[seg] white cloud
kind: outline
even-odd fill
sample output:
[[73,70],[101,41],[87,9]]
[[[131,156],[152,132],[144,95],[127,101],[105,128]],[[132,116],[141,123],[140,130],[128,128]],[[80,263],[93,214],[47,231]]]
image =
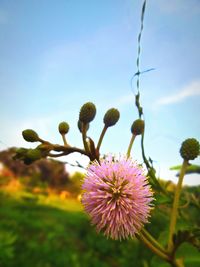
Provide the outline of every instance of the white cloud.
[[155,104],[157,107],[159,106],[172,104],[183,101],[187,98],[189,97],[196,96],[200,96],[200,80],[196,80],[198,81],[194,81],[175,93],[174,94],[163,97],[157,100]]

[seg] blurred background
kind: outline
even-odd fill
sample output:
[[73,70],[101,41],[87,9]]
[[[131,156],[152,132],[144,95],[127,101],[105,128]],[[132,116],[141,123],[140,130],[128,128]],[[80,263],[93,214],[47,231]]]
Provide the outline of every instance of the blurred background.
[[[108,240],[97,234],[82,210],[80,190],[81,180],[84,175],[84,169],[72,166],[78,160],[83,166],[87,166],[88,161],[85,157],[75,153],[60,160],[41,160],[27,167],[19,161],[13,161],[14,147],[32,147],[30,143],[24,141],[20,132],[27,128],[35,129],[41,137],[53,143],[63,143],[57,125],[62,121],[67,121],[71,127],[67,139],[71,145],[82,147],[82,140],[77,125],[80,106],[89,101],[96,103],[97,115],[90,127],[89,135],[97,142],[103,126],[103,117],[108,108],[114,107],[119,109],[121,115],[118,124],[109,130],[104,139],[102,146],[102,153],[126,153],[131,136],[130,128],[133,121],[139,117],[134,102],[134,96],[137,92],[135,79],[131,84],[131,80],[136,71],[137,41],[140,25],[141,10],[143,1],[136,0],[82,1],[62,0],[58,1],[48,0],[39,1],[13,0],[8,1],[0,0],[0,160],[0,266],[32,266],[36,267],[65,266],[132,266],[133,261],[138,266],[162,266],[152,254],[135,240],[119,242]],[[152,159],[158,175],[171,193],[174,189],[173,182],[177,182],[177,169],[173,171],[169,169],[182,163],[179,153],[180,145],[187,138],[200,138],[200,120],[198,119],[200,110],[200,33],[199,29],[200,19],[200,2],[196,0],[177,0],[161,1],[152,0],[147,2],[143,34],[141,44],[141,70],[154,69],[141,75],[140,87],[141,99],[146,122],[145,145],[146,155]],[[199,167],[186,176],[184,180],[186,197],[190,191],[189,203],[190,213],[183,212],[182,226],[187,223],[195,224],[199,213]],[[152,222],[149,226],[152,233],[164,243],[167,236],[167,227],[169,211],[163,212],[162,207],[152,214]],[[188,266],[200,266],[199,255],[192,247],[181,248],[192,256]],[[134,143],[132,157],[142,163],[139,137]],[[199,165],[199,158],[192,163]]]

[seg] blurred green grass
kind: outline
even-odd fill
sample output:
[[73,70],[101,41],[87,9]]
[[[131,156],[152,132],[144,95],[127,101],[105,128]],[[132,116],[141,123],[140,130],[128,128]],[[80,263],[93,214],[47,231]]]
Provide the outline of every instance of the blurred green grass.
[[[70,199],[63,200],[55,196],[36,195],[22,190],[14,193],[1,190],[0,193],[0,267],[63,267],[67,266],[76,267],[118,267],[122,266],[129,267],[135,266],[140,267],[145,267],[170,266],[164,262],[164,264],[139,242],[135,239],[131,240],[119,241],[108,240],[102,235],[96,233],[95,229],[91,226],[88,218],[82,210],[81,204],[75,199]],[[156,209],[152,214],[151,223],[147,226],[153,235],[163,243],[167,237],[167,226],[169,219],[167,214],[162,212],[162,209]],[[190,246],[186,246],[181,253],[188,251],[191,259],[185,267],[196,267],[200,266],[200,259],[198,251],[194,248]],[[182,219],[180,224],[185,225]]]
[[[61,210],[53,206],[53,200],[47,205],[46,203],[42,204],[42,198],[38,198],[33,195],[26,193],[12,197],[11,194],[0,192],[0,266],[5,267],[11,266],[52,267],[70,266],[74,267],[83,266],[100,266],[104,267],[113,266],[130,266],[131,262],[136,260],[137,250],[138,252],[137,241],[132,240],[119,242],[108,240],[101,235],[97,235],[90,223],[87,217],[81,210],[81,206],[78,201],[69,199],[65,209],[61,206]],[[75,208],[76,211],[71,211]],[[58,199],[56,204],[58,206]],[[129,252],[134,251],[134,253]]]

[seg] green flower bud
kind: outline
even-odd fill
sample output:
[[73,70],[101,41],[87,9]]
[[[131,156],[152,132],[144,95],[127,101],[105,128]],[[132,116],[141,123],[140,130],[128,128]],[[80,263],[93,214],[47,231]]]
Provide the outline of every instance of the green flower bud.
[[119,111],[117,109],[113,108],[112,108],[108,110],[104,116],[104,119],[103,120],[106,127],[110,127],[114,125],[118,122],[120,115]]
[[48,144],[44,143],[39,145],[35,148],[38,149],[41,151],[48,151],[46,150],[50,151],[54,148],[53,147],[51,144]]
[[[82,133],[82,122],[79,120],[77,124],[78,126],[79,131]],[[87,123],[86,126],[86,131],[88,131],[89,127],[89,123]]]
[[25,156],[28,150],[29,149],[23,148],[18,148],[17,150],[16,148],[16,153],[13,157],[13,159],[24,159]]
[[41,144],[35,148],[39,150],[40,150],[42,157],[46,157],[51,150],[53,149],[53,146],[51,144],[47,144],[43,143],[45,144]]
[[188,138],[190,139],[186,139],[182,144],[180,149],[180,153],[183,159],[188,160],[192,160],[198,157],[199,155],[200,149],[200,145],[198,141],[194,138]]
[[40,139],[38,135],[34,130],[30,129],[27,129],[23,131],[22,134],[24,139],[29,142],[35,142],[40,141]]
[[134,121],[131,127],[131,130],[132,134],[136,135],[140,135],[143,134],[145,125],[143,120],[139,119],[138,119]]
[[61,122],[58,127],[58,129],[61,135],[63,134],[67,134],[69,131],[69,124],[66,122]]
[[82,107],[81,107],[79,115],[79,120],[84,123],[84,124],[89,123],[93,120],[96,114],[96,108],[94,104],[90,102],[85,103]]
[[28,149],[28,150],[24,159],[24,163],[26,164],[30,164],[37,160],[41,159],[42,158],[42,154],[40,150],[38,149]]

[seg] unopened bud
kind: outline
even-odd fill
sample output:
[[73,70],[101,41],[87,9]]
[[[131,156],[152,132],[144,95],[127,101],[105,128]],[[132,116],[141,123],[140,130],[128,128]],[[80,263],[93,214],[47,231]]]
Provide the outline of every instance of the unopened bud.
[[186,139],[182,144],[180,149],[180,153],[183,159],[188,160],[193,160],[199,156],[200,149],[200,145],[198,141],[194,138],[188,138],[190,139]]
[[120,115],[119,111],[117,109],[113,108],[112,108],[108,110],[104,116],[104,119],[103,120],[106,127],[110,127],[114,125],[118,122]]
[[82,107],[81,107],[79,115],[79,119],[82,123],[86,124],[91,122],[94,118],[96,114],[96,108],[94,104],[90,102],[85,103]]
[[61,122],[58,127],[58,129],[61,135],[63,134],[67,134],[69,131],[69,124],[66,122]]
[[16,148],[16,153],[13,157],[13,159],[24,159],[25,156],[28,150],[29,149],[23,148],[18,148],[17,150]]
[[40,139],[38,135],[34,130],[30,129],[27,129],[23,131],[22,134],[24,139],[28,142],[35,142],[40,141]]
[[[78,125],[79,130],[82,134],[82,124],[83,124],[79,119],[77,126]],[[89,127],[89,123],[87,123],[86,126],[86,131],[88,131]]]
[[26,154],[26,156],[24,160],[25,165],[26,164],[30,164],[37,160],[41,159],[42,158],[42,154],[40,150],[38,149],[29,149]]
[[48,144],[42,143],[44,144],[40,144],[39,147],[38,145],[36,149],[40,150],[42,157],[44,157],[48,156],[48,154],[53,148],[54,147],[50,144]]
[[132,134],[136,135],[140,135],[143,134],[145,125],[143,120],[139,119],[138,119],[134,121],[131,127],[131,130]]

